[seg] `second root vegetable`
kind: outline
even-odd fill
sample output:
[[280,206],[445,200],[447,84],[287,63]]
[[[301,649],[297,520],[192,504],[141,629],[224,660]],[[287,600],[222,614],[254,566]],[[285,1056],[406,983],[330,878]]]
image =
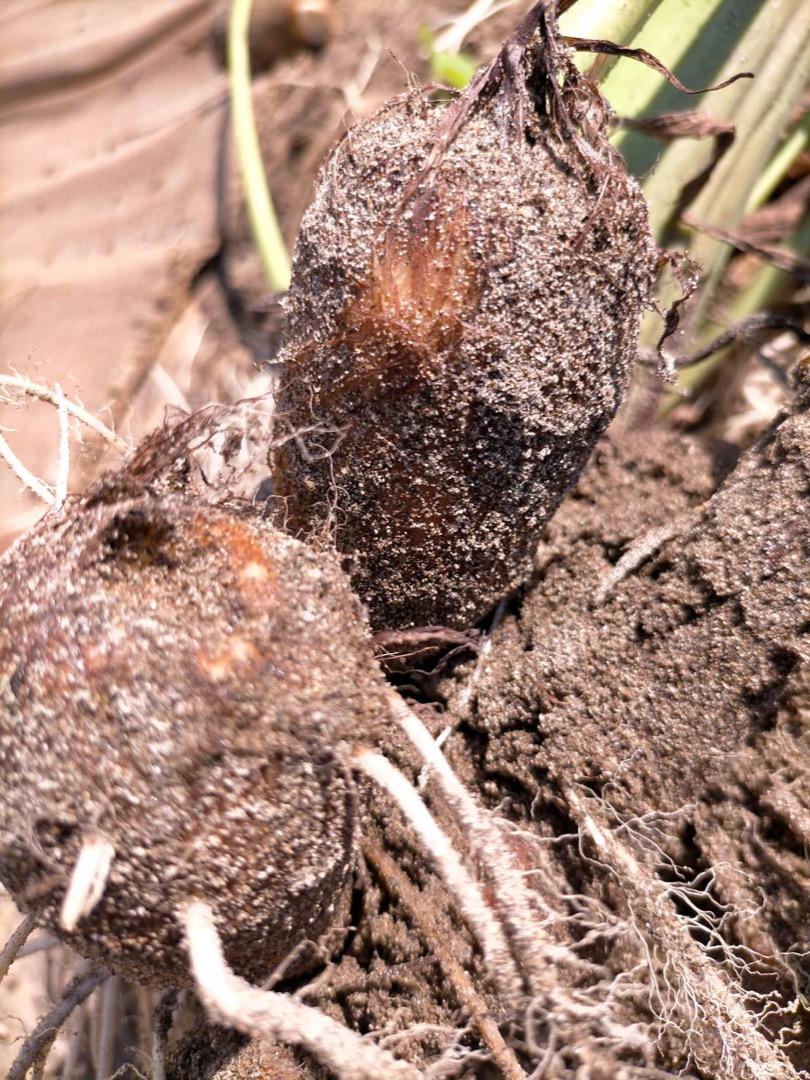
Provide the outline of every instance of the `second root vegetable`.
[[279,516],[297,534],[333,536],[377,629],[427,625],[470,626],[527,574],[541,528],[576,478],[626,393],[642,311],[649,302],[658,258],[642,194],[606,140],[607,109],[596,88],[581,76],[563,48],[546,2],[532,10],[495,60],[453,103],[437,105],[419,91],[396,100],[352,130],[328,161],[298,238],[278,410],[287,437],[273,457]]

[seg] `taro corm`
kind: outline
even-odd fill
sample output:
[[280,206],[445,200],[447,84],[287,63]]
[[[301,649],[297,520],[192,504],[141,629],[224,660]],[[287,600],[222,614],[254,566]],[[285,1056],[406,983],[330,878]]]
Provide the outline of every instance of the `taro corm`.
[[606,139],[608,110],[596,87],[578,72],[545,1],[535,6],[490,66],[452,103],[436,103],[426,91],[409,92],[351,130],[327,162],[297,240],[278,410],[284,436],[273,456],[279,518],[298,535],[334,537],[377,629],[432,625],[469,627],[527,574],[541,529],[577,476],[626,394],[642,312],[649,303],[659,255],[651,236],[645,199]]
[[304,937],[315,938],[335,920],[354,864],[356,801],[341,746],[373,731],[383,700],[361,607],[333,556],[313,553],[236,500],[213,505],[173,492],[132,494],[104,482],[57,514],[48,516],[3,559],[0,584],[0,876],[19,906],[78,950],[141,983],[176,986],[192,983],[177,912],[191,901],[205,902],[215,914],[228,961],[244,977],[261,979]]

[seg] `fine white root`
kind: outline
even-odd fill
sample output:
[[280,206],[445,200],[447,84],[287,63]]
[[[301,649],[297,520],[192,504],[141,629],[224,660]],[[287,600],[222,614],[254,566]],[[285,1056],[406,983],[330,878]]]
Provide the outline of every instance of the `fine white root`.
[[492,650],[493,644],[493,634],[502,621],[505,614],[508,601],[507,598],[503,598],[498,605],[484,641],[478,653],[473,670],[464,683],[456,699],[456,708],[462,715],[466,713],[485,669],[485,662]]
[[487,969],[499,984],[507,999],[513,1000],[520,995],[521,978],[515,965],[503,930],[486,901],[481,888],[468,872],[450,839],[435,821],[415,788],[384,756],[367,749],[360,749],[353,755],[352,764],[391,795],[418,836],[425,850],[434,861],[448,888],[457,901],[462,914],[475,934],[482,948]]
[[62,508],[67,497],[68,491],[70,463],[69,420],[66,398],[58,381],[54,386],[58,402],[59,432],[59,444],[54,507],[58,510]]
[[25,1080],[30,1070],[35,1069],[44,1061],[59,1031],[74,1009],[85,1001],[94,990],[109,977],[109,972],[102,968],[94,968],[89,971],[82,971],[67,987],[62,997],[54,1006],[39,1022],[32,1033],[25,1040],[7,1075],[6,1080]]
[[34,929],[36,924],[34,915],[26,915],[11,935],[0,953],[0,983],[2,981],[23,946]]
[[[65,411],[124,454],[129,448],[127,442],[119,436],[80,404],[62,396]],[[29,397],[60,407],[60,394],[45,385],[36,383],[22,376],[0,374],[0,391],[16,391]],[[9,394],[8,404],[13,401]]]
[[70,879],[61,907],[60,920],[63,929],[69,932],[74,930],[80,919],[90,914],[100,900],[106,886],[115,852],[111,844],[102,836],[94,836],[84,840]]
[[[599,826],[576,790],[566,789],[566,798],[583,834],[597,850],[599,860],[617,879],[631,909],[636,928],[645,941],[650,971],[655,971],[657,957],[663,958],[663,985],[658,988],[661,996],[673,999],[668,1011],[680,1021],[680,1030],[685,1032],[687,1049],[695,1063],[719,1080],[789,1080],[798,1076],[787,1058],[755,1025],[754,1019],[721,967],[710,958],[690,935],[662,886],[613,830]],[[666,1023],[667,1015],[658,1018]]]
[[27,469],[14,452],[2,434],[0,434],[0,456],[23,484],[27,488],[49,506],[53,506],[55,501],[54,495],[48,486]]
[[0,457],[23,484],[28,489],[47,505],[59,509],[63,504],[67,495],[70,458],[69,447],[69,417],[73,417],[124,453],[128,448],[127,443],[79,404],[66,398],[58,383],[53,390],[44,385],[33,382],[23,376],[0,374],[0,402],[9,405],[19,404],[18,400],[13,396],[14,392],[49,403],[57,408],[59,416],[59,445],[55,491],[26,467],[12,449],[4,436],[0,433]]
[[299,1045],[343,1080],[423,1080],[415,1067],[373,1044],[320,1011],[277,992],[259,990],[234,974],[227,964],[211,906],[195,900],[178,913],[186,936],[192,969],[199,995],[213,1021],[232,1027],[255,1038],[271,1038],[287,1044]]
[[389,696],[392,709],[400,725],[429,768],[433,770],[446,797],[471,842],[473,850],[484,868],[497,900],[497,906],[506,924],[523,969],[529,977],[530,989],[535,993],[555,983],[554,963],[564,959],[568,950],[545,941],[532,915],[541,899],[538,893],[528,888],[523,874],[510,851],[507,838],[492,816],[480,805],[455,774],[441,749],[421,720],[393,691]]

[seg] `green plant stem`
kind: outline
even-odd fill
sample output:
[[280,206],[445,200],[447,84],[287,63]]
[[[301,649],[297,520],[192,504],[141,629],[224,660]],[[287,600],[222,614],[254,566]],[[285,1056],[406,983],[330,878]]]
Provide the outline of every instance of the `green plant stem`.
[[810,142],[810,112],[799,121],[772,159],[751,191],[746,207],[746,214],[757,209],[766,203],[793,163],[806,148]]
[[[711,81],[722,81],[744,70],[754,71],[755,80],[741,80],[722,90],[695,99],[661,90],[655,101],[658,111],[689,108],[706,109],[712,116],[736,123],[738,142],[745,143],[751,133],[740,124],[740,111],[751,94],[759,95],[761,71],[775,42],[791,36],[776,12],[760,2],[756,4],[744,0],[735,11],[731,30],[719,16],[692,36],[691,47],[704,53],[712,51],[723,57],[724,62],[710,71]],[[661,156],[652,175],[645,180],[643,187],[651,208],[653,232],[660,243],[672,238],[673,216],[682,194],[684,186],[700,175],[710,163],[716,149],[714,139],[685,138],[676,140]],[[635,171],[649,166],[642,137],[630,132],[619,142],[623,153],[629,154]],[[791,16],[800,0],[785,0]],[[644,47],[654,52],[656,41],[645,40]],[[686,78],[685,66],[676,61],[679,75]],[[751,20],[751,9],[757,5],[759,10]],[[743,8],[748,8],[749,22],[744,17]],[[665,53],[662,58],[667,63],[671,54]],[[697,85],[706,85],[699,75]],[[712,7],[719,6],[712,0]]]
[[[661,0],[629,43],[647,50],[680,75],[690,85],[697,76],[699,86],[715,79],[717,59],[727,56],[736,35],[741,34],[745,26],[745,16],[738,15],[732,20],[718,17],[725,0],[701,0],[697,5],[691,0]],[[602,89],[619,116],[637,118],[691,106],[695,103],[667,85],[657,73],[629,59],[620,59],[603,82]],[[647,136],[625,130],[617,132],[614,142],[626,157],[630,171],[641,176],[648,170],[660,151],[658,144]],[[744,8],[762,0],[739,0],[738,6]],[[702,62],[696,64],[691,60],[693,55],[702,57]]]
[[251,227],[268,282],[275,292],[284,292],[289,286],[291,272],[290,261],[269,191],[254,120],[248,38],[248,30],[253,0],[232,0],[228,36],[228,62],[233,130]]
[[[753,186],[764,171],[778,144],[792,112],[810,80],[810,6],[802,3],[793,9],[789,24],[780,26],[781,34],[772,38],[772,46],[735,117],[738,127],[738,137],[690,208],[690,214],[697,222],[706,221],[719,228],[734,231],[742,219]],[[705,271],[698,304],[693,315],[697,326],[707,310],[732,251],[729,246],[707,235],[697,235],[690,246],[690,255]]]
[[[751,190],[766,170],[790,117],[810,77],[810,10],[803,0],[784,0],[776,5],[760,0],[739,0],[732,9],[718,10],[716,18],[693,43],[694,51],[705,53],[710,46],[725,61],[710,74],[713,81],[721,81],[745,69],[755,72],[754,80],[742,80],[717,93],[702,96],[696,103],[718,118],[735,122],[736,138],[689,209],[694,220],[734,232],[745,212]],[[654,234],[659,243],[683,243],[674,217],[685,185],[702,173],[713,158],[714,146],[712,139],[679,139],[666,150],[652,175],[642,184],[650,206]],[[714,329],[702,325],[732,249],[697,231],[691,235],[689,254],[704,270],[700,296],[690,312],[691,338],[696,346],[707,343]],[[641,337],[642,346],[652,347],[660,334],[660,321],[652,317],[645,319]],[[666,306],[681,292],[677,286],[667,282],[659,291],[659,301]],[[650,34],[657,29],[652,19],[643,42],[641,37],[632,44],[651,48]],[[685,4],[685,0],[664,0],[658,14]],[[726,23],[733,31],[726,41],[721,33]],[[685,65],[677,73],[689,81]],[[656,106],[663,102],[663,94],[656,99]],[[701,6],[701,19],[707,12]]]
[[[563,33],[568,36],[596,38],[626,44],[631,41],[653,15],[663,0],[613,0],[608,5],[602,0],[581,0],[560,18],[560,27]],[[618,60],[614,57],[602,57],[599,65],[600,77],[603,82]],[[583,70],[590,68],[596,62],[592,56],[582,53],[577,59],[578,66]]]

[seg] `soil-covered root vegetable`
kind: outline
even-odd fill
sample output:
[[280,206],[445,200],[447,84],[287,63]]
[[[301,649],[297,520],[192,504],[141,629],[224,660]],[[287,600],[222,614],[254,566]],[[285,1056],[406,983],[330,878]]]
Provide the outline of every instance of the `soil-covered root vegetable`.
[[288,437],[278,439],[273,457],[279,519],[297,535],[333,534],[376,629],[432,625],[468,627],[528,572],[540,530],[583,467],[597,439],[626,395],[642,312],[649,303],[659,255],[650,233],[645,198],[606,139],[607,107],[595,86],[581,76],[561,43],[548,1],[535,6],[489,68],[450,104],[437,104],[415,90],[352,129],[326,164],[299,234],[290,293],[277,416]]
[[47,517],[4,558],[0,576],[0,877],[19,905],[80,952],[143,984],[182,985],[191,982],[175,911],[195,898],[213,907],[229,963],[246,978],[261,979],[304,937],[316,938],[343,915],[341,904],[353,866],[357,803],[343,748],[360,736],[372,742],[385,699],[372,661],[363,611],[333,555],[317,554],[275,529],[246,503],[207,505],[179,494],[122,498],[116,478]]

